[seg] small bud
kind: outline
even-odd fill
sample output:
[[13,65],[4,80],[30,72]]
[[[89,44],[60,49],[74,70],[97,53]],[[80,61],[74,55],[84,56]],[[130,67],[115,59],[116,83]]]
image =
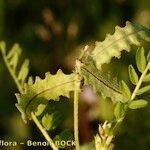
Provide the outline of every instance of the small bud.
[[104,130],[102,126],[100,124],[99,127],[99,133],[101,137],[103,137],[105,133],[104,134]]

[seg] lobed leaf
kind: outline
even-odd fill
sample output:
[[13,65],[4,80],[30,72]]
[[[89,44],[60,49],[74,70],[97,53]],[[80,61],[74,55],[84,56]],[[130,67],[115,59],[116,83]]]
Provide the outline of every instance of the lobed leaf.
[[94,59],[97,68],[101,70],[101,66],[105,63],[109,63],[112,57],[115,57],[120,58],[121,54],[121,51],[125,50],[129,52],[131,49],[131,45],[141,46],[142,41],[150,41],[150,30],[140,25],[136,24],[131,24],[130,22],[126,22],[126,26],[123,28],[118,27],[118,26],[115,28],[116,30],[114,34],[112,35],[107,36],[105,40],[102,42],[96,42],[96,45],[94,49],[91,54],[92,59]]
[[141,100],[135,100],[130,103],[128,107],[131,109],[137,109],[142,108],[146,106],[147,106],[148,102],[145,100],[139,99]]
[[144,48],[142,47],[143,48],[139,48],[136,53],[136,62],[138,70],[142,73],[145,69],[146,67],[146,58],[144,52]]
[[85,66],[86,65],[81,64],[80,69],[80,74],[84,79],[84,85],[90,85],[93,89],[95,92],[96,93],[100,95],[104,98],[109,97],[114,102],[119,101],[123,102],[125,101],[125,97],[122,94],[121,89],[120,91],[119,86],[117,82],[115,84],[114,82],[116,81],[111,82],[111,79],[107,78],[106,74],[103,74],[102,71],[99,71],[94,64],[94,63],[91,62],[90,64]]
[[128,69],[130,81],[135,85],[138,83],[138,76],[133,66],[131,65],[129,65]]
[[36,111],[39,104],[44,104],[48,102],[49,100],[53,100],[57,101],[59,100],[59,96],[63,96],[68,97],[71,95],[69,93],[74,90],[77,86],[80,86],[79,78],[77,74],[75,73],[69,74],[71,75],[66,75],[60,70],[59,69],[55,76],[50,74],[51,73],[46,73],[45,78],[46,79],[41,79],[38,77],[36,77],[35,82],[36,83],[30,84],[26,84],[25,86],[25,90],[23,94],[16,94],[16,95],[18,102],[16,105],[22,115],[22,118],[26,121],[27,119],[31,119],[31,112],[35,112]]
[[[121,102],[125,101],[131,97],[131,94],[130,90],[126,84],[122,82],[122,90],[120,93],[120,89],[115,87],[113,82],[112,81],[108,82],[108,81],[104,76],[100,76],[101,72],[98,71],[103,69],[101,68],[104,63],[108,63],[110,62],[112,57],[115,57],[120,58],[121,54],[122,51],[125,50],[129,52],[131,49],[131,45],[141,46],[143,40],[144,41],[150,41],[150,30],[140,25],[136,24],[132,24],[129,22],[127,22],[125,27],[124,28],[116,27],[116,32],[112,35],[107,36],[105,40],[102,42],[97,42],[95,47],[93,51],[91,52],[87,51],[87,48],[84,50],[79,60],[80,60],[81,64],[79,64],[79,65],[81,69],[81,76],[83,76],[85,80],[85,84],[87,84],[93,87],[93,88],[97,93],[101,93],[103,97],[110,97],[113,101],[117,101],[120,99]],[[135,72],[134,75],[132,74],[134,78],[134,82],[132,83],[137,83],[137,75],[135,78]],[[96,71],[95,67],[96,68],[98,69]],[[133,74],[133,69],[132,72]]]

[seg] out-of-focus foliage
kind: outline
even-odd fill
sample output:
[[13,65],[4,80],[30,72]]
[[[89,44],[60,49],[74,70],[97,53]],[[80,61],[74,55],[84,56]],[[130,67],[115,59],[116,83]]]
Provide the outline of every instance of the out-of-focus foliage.
[[[0,0],[0,40],[6,40],[10,46],[14,43],[18,42],[24,50],[24,54],[31,60],[31,69],[29,74],[43,76],[45,72],[50,71],[54,73],[60,68],[67,73],[73,68],[74,60],[85,43],[93,44],[93,41],[98,40],[102,40],[108,32],[113,33],[114,26],[119,25],[124,25],[125,21],[128,20],[133,22],[137,22],[145,26],[150,27],[150,0],[70,0],[64,0],[46,1],[40,0],[36,1],[32,0]],[[6,139],[21,140],[25,140],[32,137],[32,132],[35,140],[41,140],[42,137],[36,132],[23,124],[18,116],[20,116],[15,106],[16,100],[14,94],[17,90],[15,86],[3,64],[2,59],[0,59],[0,137]],[[149,106],[144,109],[134,111],[130,111],[120,130],[121,134],[117,135],[115,142],[115,148],[119,150],[134,149],[140,150],[142,149],[147,150],[149,145],[150,137],[150,121],[149,119],[150,111]],[[90,104],[82,101],[80,112],[82,117],[80,127],[85,127],[80,131],[81,143],[90,140],[91,135],[90,131],[92,128],[94,133],[97,128],[97,124],[103,120],[110,119],[112,114],[107,113],[108,109],[106,108],[112,108],[111,104],[107,101],[94,102]],[[125,53],[121,60],[122,64],[114,59],[112,65],[105,65],[106,70],[112,70],[114,75],[124,79],[128,82],[127,70],[127,66],[133,62],[133,57]],[[61,129],[65,126],[72,127],[71,115]],[[150,96],[145,94],[146,99],[150,99]],[[149,45],[147,45],[147,50],[149,50]],[[22,133],[18,134],[19,129]],[[119,73],[115,71],[119,69]],[[96,117],[99,118],[97,121]]]

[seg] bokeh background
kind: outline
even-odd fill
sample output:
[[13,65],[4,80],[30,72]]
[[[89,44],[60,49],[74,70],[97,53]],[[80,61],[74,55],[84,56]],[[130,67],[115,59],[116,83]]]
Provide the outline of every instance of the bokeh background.
[[[41,0],[0,0],[0,40],[6,41],[8,50],[16,42],[20,44],[23,50],[22,56],[30,59],[30,75],[44,77],[44,73],[49,71],[54,74],[60,68],[66,73],[70,73],[74,66],[74,62],[78,55],[85,45],[92,45],[96,41],[104,40],[106,33],[113,33],[115,25],[124,26],[126,21],[137,22],[147,27],[150,27],[150,0],[51,0],[47,1]],[[38,131],[33,123],[29,122],[26,126],[21,119],[20,114],[15,106],[16,100],[14,93],[18,92],[16,87],[3,62],[2,57],[0,59],[0,139],[19,141],[26,141],[27,139],[38,140],[45,140]],[[129,112],[114,141],[116,150],[125,150],[129,149],[134,150],[150,150],[150,108],[149,106],[143,109]],[[80,128],[82,129],[80,135],[82,145],[83,144],[93,139],[93,135],[97,132],[98,124],[106,120],[111,120],[113,107],[109,100],[103,101],[95,101],[93,98],[86,100],[86,99],[81,96],[80,114]],[[108,65],[106,68],[112,72],[115,77],[122,78],[128,82],[127,69],[127,65],[134,62],[134,53],[130,57],[127,53],[120,61],[114,59],[112,65]],[[60,107],[61,110],[68,108],[69,115],[64,123],[65,125],[59,127],[59,130],[66,128],[73,129],[72,118],[72,102],[67,102]],[[0,149],[14,149],[18,150],[27,149],[35,149],[27,147],[19,146],[15,148],[9,147],[0,147]],[[90,91],[87,86],[88,99],[91,95]],[[149,95],[145,95],[146,99],[150,99]],[[148,52],[150,46],[146,45]],[[38,149],[48,149],[43,147]],[[116,73],[116,70],[120,70],[121,71]]]

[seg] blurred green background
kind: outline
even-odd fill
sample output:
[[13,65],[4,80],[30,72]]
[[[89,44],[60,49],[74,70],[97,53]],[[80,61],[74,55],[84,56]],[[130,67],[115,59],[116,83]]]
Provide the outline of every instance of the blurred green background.
[[[30,75],[44,77],[44,73],[49,71],[54,74],[60,68],[66,73],[70,73],[74,65],[74,61],[77,57],[80,51],[86,44],[93,45],[94,42],[98,40],[104,40],[106,33],[113,33],[115,25],[124,26],[126,21],[137,22],[147,27],[150,27],[150,0],[48,0],[37,0],[39,1],[31,0],[0,0],[0,40],[6,41],[8,50],[16,42],[20,44],[23,50],[23,57],[26,57],[30,59]],[[5,66],[1,56],[0,63],[0,139],[19,141],[26,141],[27,139],[38,140],[45,140],[35,127],[35,125],[30,121],[26,126],[21,119],[20,114],[15,106],[16,100],[14,95],[17,91],[17,89]],[[128,150],[126,149],[146,150],[150,149],[150,108],[149,106],[143,109],[129,112],[114,141],[116,150]],[[86,129],[80,133],[81,143],[84,143],[93,139],[93,135],[96,133],[98,125],[100,122],[111,118],[112,114],[107,112],[109,106],[111,113],[112,106],[109,101],[93,102],[92,105],[82,100],[80,108],[80,127]],[[114,70],[120,69],[120,75],[116,75],[120,78],[128,79],[126,66],[129,64],[134,62],[134,56],[130,56],[125,55],[121,60],[122,64],[121,66],[115,59],[113,64]],[[67,126],[72,129],[72,110],[67,109],[70,115],[66,122]],[[63,109],[68,106],[72,107],[72,104],[67,103],[61,107]],[[14,149],[35,149],[21,146]],[[13,149],[12,147],[0,147],[0,149]],[[149,95],[145,95],[146,99],[150,98]],[[150,46],[147,45],[147,51]],[[88,118],[86,120],[82,121],[84,118]],[[47,148],[38,148],[42,150]]]

